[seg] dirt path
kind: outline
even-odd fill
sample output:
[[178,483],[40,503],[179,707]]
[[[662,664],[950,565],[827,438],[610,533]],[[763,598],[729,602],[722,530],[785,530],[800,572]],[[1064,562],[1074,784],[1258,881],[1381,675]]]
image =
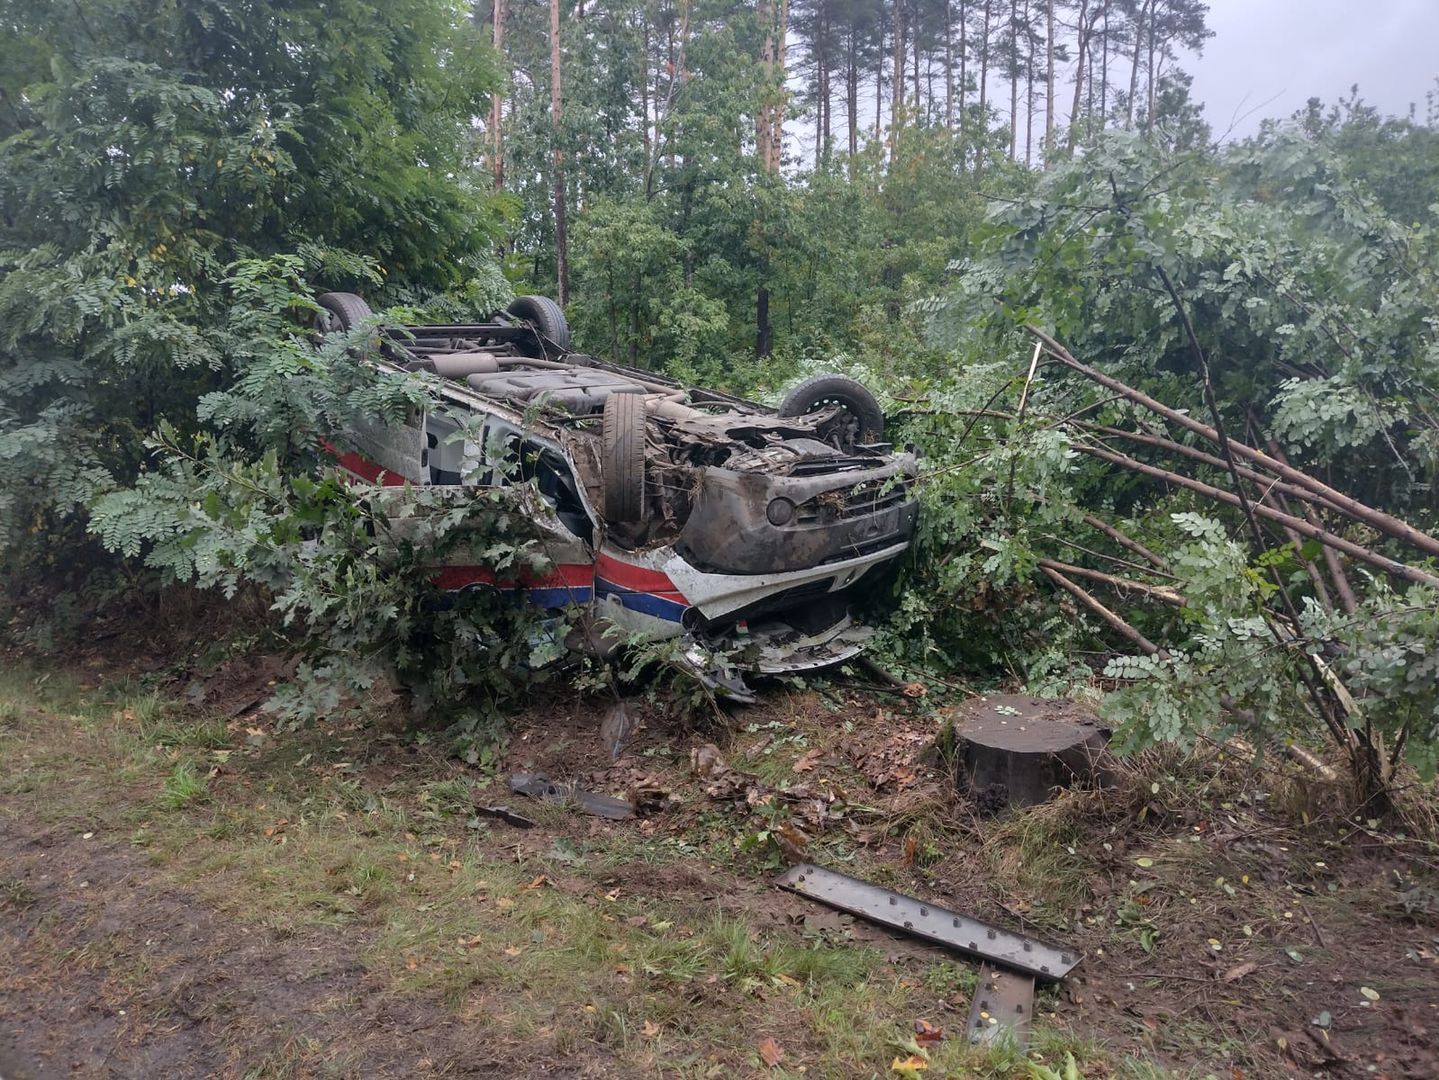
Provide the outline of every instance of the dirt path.
[[[488,1059],[453,1017],[431,1002],[393,994],[359,962],[354,942],[342,934],[313,931],[287,938],[220,917],[194,895],[157,883],[145,857],[116,844],[34,824],[0,803],[6,827],[0,838],[0,863],[12,885],[0,936],[0,954],[11,959],[0,976],[0,1017],[4,1017],[5,1078],[284,1076],[298,1065],[336,1075],[391,1076],[513,1076],[515,1064]],[[531,1060],[527,1072],[557,1076],[595,1075],[598,1066],[560,1068]]]

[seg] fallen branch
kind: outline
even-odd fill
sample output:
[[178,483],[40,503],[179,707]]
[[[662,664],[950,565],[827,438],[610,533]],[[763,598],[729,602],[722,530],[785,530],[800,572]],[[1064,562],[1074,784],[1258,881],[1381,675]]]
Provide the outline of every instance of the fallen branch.
[[[1086,430],[1124,439],[1180,455],[1228,472],[1228,465],[1222,458],[1199,449],[1164,437],[1145,432],[1138,432],[1082,421],[1075,425]],[[1304,489],[1271,475],[1266,475],[1236,463],[1235,470],[1237,475],[1260,486],[1261,498],[1271,492],[1290,496],[1353,517],[1341,507]],[[1231,439],[1231,448],[1235,445]]]
[[[1359,609],[1358,601],[1337,553],[1327,547],[1321,552],[1343,608],[1347,614],[1353,614]],[[1267,444],[1273,457],[1287,464],[1287,460],[1276,442],[1271,438]],[[1305,503],[1303,510],[1305,518],[1315,525],[1319,525],[1318,516],[1313,508]]]
[[1310,492],[1380,532],[1405,542],[1428,554],[1439,556],[1439,540],[1384,512],[1368,506],[1326,485],[1305,473],[1245,444],[1224,438],[1214,429],[1079,361],[1054,339],[1036,326],[1029,325],[1025,328],[1043,343],[1051,356],[1076,372],[1184,428],[1217,444],[1224,443],[1233,455],[1242,457]]
[[1161,648],[1153,643],[1121,617],[1105,606],[1091,594],[1060,572],[1049,567],[1041,565],[1042,571],[1056,584],[1073,596],[1088,609],[1106,622],[1117,632],[1135,645],[1146,655],[1168,655]]
[[[1380,554],[1301,519],[1265,505],[1254,506],[1256,514],[1292,528],[1299,533],[1409,582],[1439,588],[1439,577]],[[1127,456],[1094,446],[1076,443],[1074,449],[1109,462],[1191,490],[1232,506],[1240,506],[1241,499],[1233,493],[1156,466],[1149,465]]]
[[1185,597],[1172,589],[1120,577],[1089,568],[1041,557],[1036,563],[1042,568],[1054,570],[1064,575],[1072,577],[1083,577],[1102,582],[1122,591],[1134,591],[1154,598],[1163,603],[1178,607],[1185,607]]
[[1145,559],[1159,569],[1167,572],[1171,569],[1169,563],[1161,557],[1113,526],[1092,514],[1086,513],[1083,518],[1084,522],[1107,536],[1122,547]]

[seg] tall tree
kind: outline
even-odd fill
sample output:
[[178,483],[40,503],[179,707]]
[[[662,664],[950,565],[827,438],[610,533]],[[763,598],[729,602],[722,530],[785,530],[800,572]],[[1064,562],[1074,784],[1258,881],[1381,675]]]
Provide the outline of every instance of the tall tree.
[[1072,155],[1078,142],[1087,71],[1090,61],[1092,39],[1099,19],[1110,0],[1079,0],[1077,12],[1076,33],[1076,61],[1074,77],[1074,92],[1071,106],[1069,130],[1066,151]]
[[[490,127],[491,144],[490,148],[493,185],[496,191],[502,190],[504,182],[503,109],[503,96],[498,85],[491,98]],[[494,0],[492,18],[492,41],[497,54],[503,55],[505,12],[506,0]]]
[[905,57],[906,28],[904,5],[904,0],[895,0],[893,17],[894,21],[893,33],[894,37],[892,91],[890,137],[892,160],[896,159],[899,151],[899,138],[904,116]]
[[1046,113],[1044,147],[1045,160],[1047,168],[1053,155],[1055,128],[1056,78],[1056,53],[1054,0],[1045,0],[1046,18]]
[[556,275],[556,298],[562,306],[568,301],[567,223],[567,216],[563,137],[563,107],[560,20],[560,0],[549,0],[550,40],[551,110],[553,149],[554,220]]
[[953,131],[955,115],[955,92],[953,38],[953,6],[951,0],[945,0],[943,25],[944,37],[945,99],[945,128]]
[[1146,40],[1153,37],[1152,24],[1156,0],[1129,0],[1133,5],[1131,21],[1132,28],[1131,41],[1131,63],[1129,85],[1126,101],[1125,129],[1132,129],[1134,124],[1139,85],[1139,71]]
[[[989,123],[987,91],[989,79],[991,32],[991,9],[996,0],[980,0],[982,14],[980,44],[979,111],[982,130],[987,131]],[[976,170],[982,167],[983,160],[983,146],[981,142],[976,152]]]

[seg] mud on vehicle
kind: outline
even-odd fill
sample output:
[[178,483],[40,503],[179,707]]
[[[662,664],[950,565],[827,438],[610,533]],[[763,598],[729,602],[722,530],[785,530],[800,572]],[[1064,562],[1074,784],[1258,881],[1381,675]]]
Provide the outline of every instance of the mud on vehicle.
[[[462,558],[436,566],[436,582],[444,589],[509,588],[546,608],[576,608],[582,633],[572,636],[572,646],[601,650],[622,635],[685,639],[690,659],[704,670],[719,655],[740,672],[789,673],[837,663],[858,653],[869,634],[850,614],[856,590],[904,553],[916,526],[915,459],[883,442],[883,415],[869,391],[852,379],[836,375],[812,377],[789,391],[778,410],[573,351],[564,315],[552,299],[521,296],[505,311],[473,324],[378,326],[364,360],[380,370],[427,372],[442,378],[437,405],[398,428],[375,425],[351,433],[351,448],[336,452],[341,468],[369,482],[434,486],[513,485],[527,515],[542,532],[552,567],[545,573],[506,582]],[[373,322],[367,303],[351,293],[321,294],[318,331],[348,330]]]

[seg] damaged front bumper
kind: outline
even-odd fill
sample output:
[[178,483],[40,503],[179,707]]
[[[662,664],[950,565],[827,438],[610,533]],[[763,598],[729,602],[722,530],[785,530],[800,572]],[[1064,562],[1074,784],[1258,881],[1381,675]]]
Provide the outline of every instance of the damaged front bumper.
[[829,627],[814,633],[803,632],[778,619],[734,627],[729,634],[716,638],[693,638],[682,655],[684,660],[701,680],[727,697],[744,702],[753,702],[754,695],[743,678],[745,673],[772,676],[803,673],[838,664],[857,656],[873,636],[874,630],[855,623],[848,614]]

